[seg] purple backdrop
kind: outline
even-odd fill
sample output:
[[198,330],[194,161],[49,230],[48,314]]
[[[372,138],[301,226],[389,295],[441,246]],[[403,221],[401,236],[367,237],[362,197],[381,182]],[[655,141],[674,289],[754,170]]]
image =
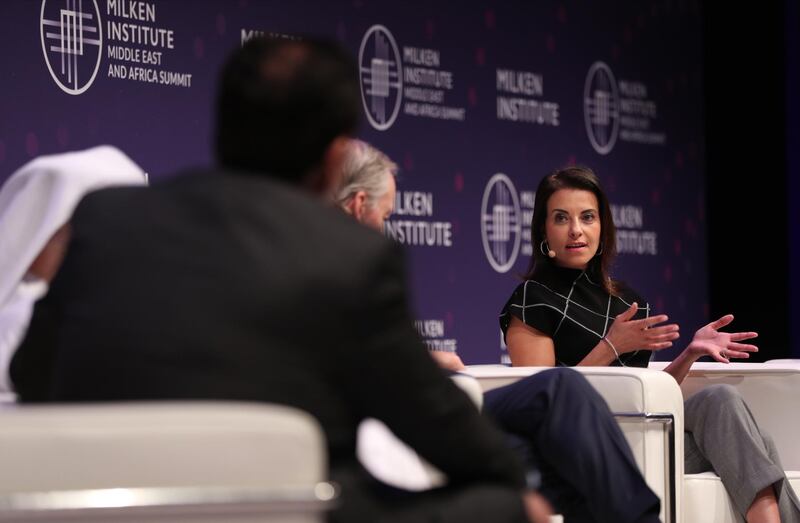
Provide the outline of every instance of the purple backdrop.
[[558,166],[578,162],[596,169],[610,194],[620,235],[620,255],[615,273],[683,326],[685,334],[707,320],[701,24],[697,1],[628,1],[588,7],[579,1],[519,3],[485,1],[457,4],[322,1],[270,2],[211,0],[189,2],[100,0],[12,0],[2,5],[7,28],[0,37],[6,53],[4,90],[0,102],[0,181],[32,156],[110,143],[122,148],[156,179],[188,166],[210,162],[211,114],[216,73],[227,53],[258,32],[290,37],[318,33],[340,39],[360,62],[365,121],[360,134],[400,164],[397,212],[387,224],[387,234],[407,246],[417,325],[430,345],[457,349],[467,363],[497,362],[503,356],[496,316],[528,262],[531,248],[527,231],[535,187],[542,176]]

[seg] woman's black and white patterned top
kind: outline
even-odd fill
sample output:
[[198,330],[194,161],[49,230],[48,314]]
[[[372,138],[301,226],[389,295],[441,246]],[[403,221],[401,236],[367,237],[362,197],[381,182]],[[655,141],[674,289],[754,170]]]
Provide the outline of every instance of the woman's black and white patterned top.
[[[499,318],[504,337],[512,315],[553,339],[557,365],[575,366],[590,352],[607,333],[617,315],[628,309],[633,302],[637,302],[639,310],[633,319],[640,319],[650,316],[650,307],[642,298],[621,282],[617,282],[619,287],[618,296],[610,296],[599,283],[598,279],[585,271],[563,268],[547,263],[537,274],[536,279],[526,280],[517,287],[504,307]],[[652,354],[648,349],[623,354],[611,365],[646,367]]]

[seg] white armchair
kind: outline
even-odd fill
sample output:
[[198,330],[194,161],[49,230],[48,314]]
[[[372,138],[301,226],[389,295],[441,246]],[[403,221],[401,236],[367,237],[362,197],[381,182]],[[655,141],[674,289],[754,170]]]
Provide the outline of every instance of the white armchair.
[[335,487],[325,482],[327,467],[323,434],[317,422],[308,414],[288,407],[254,403],[216,402],[155,402],[44,406],[10,406],[0,410],[0,488],[0,521],[169,521],[306,523],[321,522],[336,496]]
[[[765,363],[695,363],[681,386],[685,398],[712,384],[727,384],[735,387],[745,400],[760,427],[771,436],[777,447],[790,484],[796,492],[800,492],[800,448],[797,444],[797,439],[800,434],[800,419],[797,415],[797,400],[800,395],[800,360],[782,360]],[[719,478],[714,473],[703,473],[684,476],[683,498],[685,521],[703,523],[744,522],[742,518],[737,514]],[[650,368],[663,369],[668,362],[652,362]]]
[[[593,367],[575,369],[583,374],[605,399],[615,414],[649,485],[662,499],[662,521],[693,523],[727,523],[744,521],[736,512],[719,478],[713,473],[683,475],[683,399],[711,384],[725,383],[736,387],[748,404],[760,427],[770,434],[778,447],[790,483],[796,492],[800,492],[800,451],[796,443],[800,428],[800,419],[796,415],[796,403],[800,390],[800,360],[759,364],[735,363],[696,363],[680,388],[670,376],[662,372],[667,362],[653,362],[649,369]],[[544,369],[532,367],[507,367],[499,365],[480,365],[468,367],[468,373],[477,378],[484,390],[490,390]]]

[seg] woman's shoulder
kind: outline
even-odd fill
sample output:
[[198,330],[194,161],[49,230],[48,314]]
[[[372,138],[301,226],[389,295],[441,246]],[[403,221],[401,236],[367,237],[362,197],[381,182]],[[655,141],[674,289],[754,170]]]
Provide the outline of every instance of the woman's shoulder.
[[517,285],[510,297],[509,303],[515,303],[521,305],[530,305],[540,302],[549,302],[559,297],[559,293],[545,282],[538,278],[533,277],[525,280]]
[[499,317],[501,329],[505,335],[510,325],[511,319],[515,318],[547,335],[551,336],[564,308],[565,298],[541,282],[535,279],[527,279],[517,285],[502,310]]

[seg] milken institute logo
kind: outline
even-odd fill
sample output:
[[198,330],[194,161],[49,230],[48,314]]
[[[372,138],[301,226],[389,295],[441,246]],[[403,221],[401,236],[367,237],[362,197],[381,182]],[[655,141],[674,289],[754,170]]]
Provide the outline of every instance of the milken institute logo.
[[481,211],[481,231],[484,250],[490,265],[499,273],[506,273],[513,267],[519,252],[521,240],[520,207],[517,192],[512,182],[505,174],[497,173],[488,182],[483,195]]
[[383,131],[389,128],[394,122],[399,112],[402,98],[402,66],[399,52],[396,42],[387,28],[381,25],[374,25],[364,34],[359,51],[359,63],[362,100],[369,122],[375,129]]
[[602,155],[610,153],[616,142],[619,130],[619,111],[620,101],[616,81],[610,68],[605,63],[598,61],[590,67],[585,81],[584,98],[584,116],[587,133],[590,141],[596,152]]
[[88,89],[94,81],[100,64],[103,38],[99,9],[96,0],[43,0],[41,5],[40,26],[42,49],[48,69],[56,84],[65,92],[72,95],[79,95]]

